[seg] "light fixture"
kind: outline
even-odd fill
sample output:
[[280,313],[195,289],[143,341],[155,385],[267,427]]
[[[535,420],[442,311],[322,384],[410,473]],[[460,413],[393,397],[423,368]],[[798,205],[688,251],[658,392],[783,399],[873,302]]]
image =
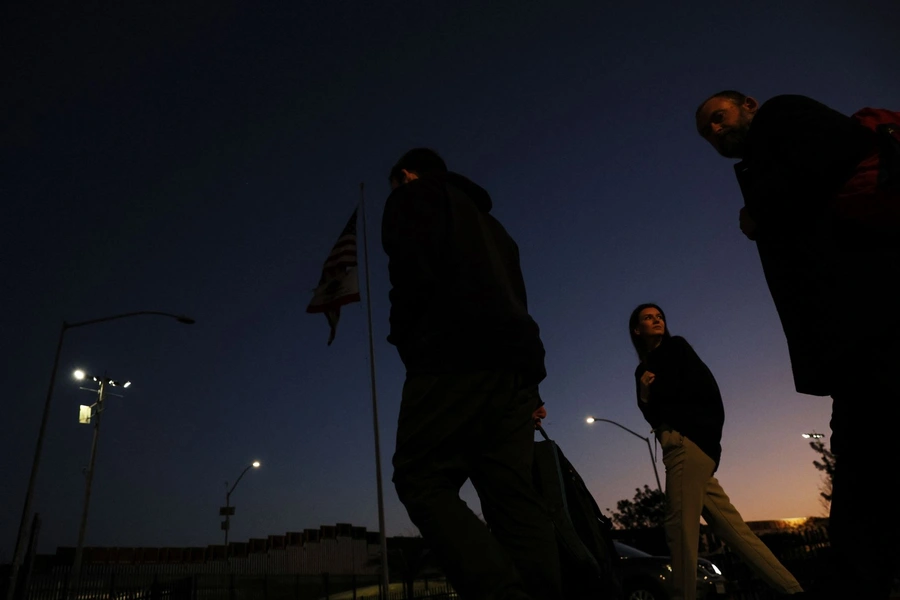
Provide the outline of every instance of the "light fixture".
[[586,418],[586,422],[589,424],[591,424],[595,422],[595,418],[591,416],[590,416]]
[[83,380],[86,376],[84,371],[80,369],[78,369],[74,371],[73,375],[75,379],[79,380]]
[[255,468],[259,468],[261,464],[259,461],[254,461],[252,464],[253,467]]

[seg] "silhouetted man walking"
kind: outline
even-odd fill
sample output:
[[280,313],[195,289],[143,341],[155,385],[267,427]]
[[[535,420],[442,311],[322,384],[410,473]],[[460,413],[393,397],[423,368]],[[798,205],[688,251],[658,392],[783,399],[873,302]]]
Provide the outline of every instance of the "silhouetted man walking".
[[[413,149],[404,155],[389,174],[393,192],[384,207],[382,243],[389,258],[391,314],[389,342],[395,345],[407,369],[398,426],[393,481],[410,517],[441,560],[451,584],[464,599],[561,599],[558,555],[554,529],[531,482],[535,419],[544,415],[536,385],[545,377],[544,352],[537,325],[528,313],[517,245],[491,213],[490,194],[467,178],[448,171],[443,160],[430,149]],[[480,499],[487,527],[459,497],[460,487],[470,478]]]

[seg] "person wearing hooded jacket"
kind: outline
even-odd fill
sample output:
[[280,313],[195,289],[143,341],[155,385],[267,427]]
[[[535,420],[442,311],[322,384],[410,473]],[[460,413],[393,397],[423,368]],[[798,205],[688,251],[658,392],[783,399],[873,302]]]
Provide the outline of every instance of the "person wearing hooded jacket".
[[[389,258],[390,294],[390,343],[395,345],[406,368],[393,462],[395,488],[410,517],[441,562],[449,581],[462,598],[560,600],[561,592],[558,551],[552,523],[531,481],[535,422],[547,414],[537,391],[546,374],[539,328],[528,312],[526,292],[516,243],[492,214],[490,194],[466,177],[448,171],[445,162],[431,149],[417,148],[404,154],[389,174],[392,191],[384,208],[381,243]],[[460,487],[470,479],[481,501],[484,522],[459,498]]]

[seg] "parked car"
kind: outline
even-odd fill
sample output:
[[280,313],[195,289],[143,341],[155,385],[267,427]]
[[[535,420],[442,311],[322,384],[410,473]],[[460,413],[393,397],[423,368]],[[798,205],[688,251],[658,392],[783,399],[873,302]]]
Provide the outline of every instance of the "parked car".
[[[618,568],[626,600],[669,600],[673,595],[671,558],[667,556],[654,556],[617,541],[613,541],[620,558]],[[727,581],[718,567],[711,561],[701,558],[698,561],[697,599],[701,600],[727,597]]]

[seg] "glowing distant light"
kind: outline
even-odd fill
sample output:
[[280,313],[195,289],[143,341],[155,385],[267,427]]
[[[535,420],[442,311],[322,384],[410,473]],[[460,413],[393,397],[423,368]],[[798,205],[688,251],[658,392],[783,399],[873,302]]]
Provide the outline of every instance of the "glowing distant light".
[[590,416],[586,418],[586,422],[589,424],[591,424],[595,422],[595,421],[594,417]]
[[130,381],[126,381],[123,385],[123,388],[128,388],[131,384],[131,382]]
[[808,439],[812,438],[813,439],[819,439],[824,438],[824,434],[817,433],[813,432],[814,433],[807,433],[801,434],[803,438]]
[[254,461],[252,464],[253,467],[255,468],[259,468],[261,464],[259,461]]
[[86,375],[84,371],[79,369],[74,371],[73,375],[75,379],[79,380],[83,380],[84,379]]
[[787,528],[799,528],[805,525],[809,522],[809,517],[801,517],[799,518],[786,518],[778,520],[779,522],[784,524]]

